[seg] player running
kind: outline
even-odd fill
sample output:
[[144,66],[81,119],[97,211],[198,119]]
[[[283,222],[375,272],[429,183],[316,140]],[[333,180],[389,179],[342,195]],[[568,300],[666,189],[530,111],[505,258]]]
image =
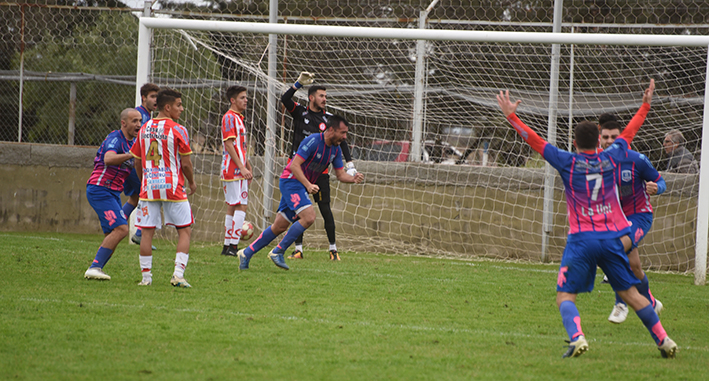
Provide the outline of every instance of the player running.
[[125,206],[121,207],[120,193],[124,190],[124,184],[133,168],[133,157],[129,152],[139,131],[141,120],[140,113],[134,109],[129,108],[122,111],[120,117],[121,129],[111,132],[100,146],[94,160],[94,169],[87,183],[87,199],[99,218],[105,237],[98,250],[92,263],[83,276],[87,279],[104,280],[112,279],[103,270],[121,240],[128,235],[127,217],[124,211]]
[[246,132],[243,113],[247,105],[247,88],[240,86],[232,86],[227,89],[226,94],[230,104],[230,108],[223,117],[221,130],[223,145],[223,156],[221,164],[221,177],[227,210],[225,221],[225,235],[222,255],[237,256],[238,246],[241,236],[241,229],[245,220],[248,198],[248,186],[253,176],[251,164],[246,155],[246,142],[245,138]]
[[[630,238],[632,239],[633,247],[628,256],[630,266],[634,274],[642,282],[635,286],[641,294],[648,299],[658,315],[663,309],[662,303],[654,298],[650,291],[648,278],[642,269],[642,265],[639,257],[638,244],[650,230],[653,220],[653,210],[650,200],[650,195],[661,194],[666,190],[665,181],[644,155],[632,150],[628,150],[626,155],[618,162],[619,188],[621,203],[624,213],[631,223],[631,231]],[[621,133],[621,125],[615,121],[609,121],[601,126],[600,142],[603,149],[608,149]],[[620,324],[626,320],[628,313],[628,307],[616,291],[616,302],[608,320],[613,323]]]
[[[191,152],[187,129],[176,122],[184,110],[180,93],[168,88],[158,91],[157,98],[158,116],[141,127],[140,132],[130,152],[135,156],[137,173],[141,181],[141,190],[136,225],[144,230],[140,248],[140,263],[142,274],[142,280],[138,285],[150,285],[152,281],[152,242],[156,226],[162,225],[161,208],[165,216],[165,225],[173,225],[177,228],[178,238],[175,268],[170,283],[177,287],[192,287],[184,278],[184,273],[189,257],[191,226],[194,221],[187,195],[193,195],[196,190],[193,173],[193,166],[189,156]],[[189,192],[185,192],[185,178],[189,183]]]
[[288,163],[280,177],[279,187],[281,192],[281,200],[274,223],[263,231],[259,237],[246,248],[239,251],[240,270],[246,270],[253,255],[267,245],[284,231],[289,230],[279,244],[269,253],[269,257],[275,265],[285,270],[289,269],[283,257],[284,253],[293,242],[308,228],[315,222],[315,214],[308,194],[313,194],[319,191],[319,186],[315,183],[320,175],[332,164],[338,181],[349,183],[361,183],[365,178],[360,172],[352,176],[344,172],[340,144],[346,137],[349,127],[347,121],[340,116],[333,115],[328,118],[327,127],[322,133],[312,135],[304,139],[293,159]]
[[[632,246],[630,224],[623,213],[618,195],[617,164],[628,152],[627,130],[605,151],[597,153],[599,128],[592,122],[581,122],[574,129],[575,144],[578,153],[571,153],[557,148],[545,141],[519,119],[515,113],[520,101],[510,102],[509,91],[500,92],[497,96],[498,103],[504,115],[520,136],[552,166],[559,172],[564,184],[570,228],[557,279],[557,304],[571,344],[562,357],[576,357],[584,353],[589,347],[581,328],[581,320],[576,304],[576,295],[580,292],[589,292],[593,290],[596,269],[599,265],[607,275],[614,290],[632,307],[655,341],[663,357],[674,358],[678,346],[668,336],[650,302],[640,294],[635,286],[640,283],[630,268],[626,253]],[[653,92],[654,82],[646,91]]]
[[[325,87],[317,85],[311,86],[308,90],[308,97],[309,103],[307,108],[293,101],[292,97],[298,89],[313,82],[313,74],[306,72],[301,72],[296,83],[282,95],[281,100],[287,110],[293,118],[293,135],[289,160],[293,159],[302,141],[307,137],[325,131],[328,120],[332,115],[326,111],[327,96]],[[323,219],[329,243],[330,260],[340,261],[340,257],[337,250],[336,242],[335,223],[330,204],[330,186],[328,170],[327,169],[314,181],[320,189],[312,195],[317,204]],[[345,167],[346,172],[354,177],[357,172],[353,165],[348,143],[344,139],[340,144],[341,153],[346,162]],[[296,239],[295,251],[288,259],[303,259],[302,236]]]

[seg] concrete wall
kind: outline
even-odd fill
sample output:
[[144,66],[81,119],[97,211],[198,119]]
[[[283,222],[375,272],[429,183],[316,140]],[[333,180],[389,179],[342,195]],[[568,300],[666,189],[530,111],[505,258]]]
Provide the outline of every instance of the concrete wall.
[[[476,256],[505,259],[539,260],[541,246],[542,196],[543,172],[539,170],[516,168],[453,166],[401,163],[358,162],[358,170],[366,175],[366,183],[362,185],[343,184],[332,179],[333,207],[338,234],[338,247],[348,250],[413,254]],[[45,231],[101,234],[98,219],[86,200],[85,185],[91,171],[96,147],[74,147],[0,142],[0,231]],[[652,199],[657,212],[653,229],[643,242],[642,253],[646,267],[685,272],[693,267],[698,176],[665,174],[669,192]],[[224,203],[218,175],[219,157],[212,155],[193,155],[199,192],[190,199],[196,219],[194,239],[218,244],[223,237]],[[561,183],[557,177],[556,210],[549,255],[552,260],[560,260],[567,234],[566,210]],[[251,184],[248,219],[259,224],[263,213],[261,182],[262,159],[255,156],[252,161],[257,179]],[[308,230],[305,244],[325,250],[328,245],[319,215],[315,227]],[[266,209],[272,212],[278,206],[278,180],[274,179],[276,193]],[[285,162],[280,159],[272,173],[279,174]],[[172,237],[172,229],[161,229],[162,237]]]

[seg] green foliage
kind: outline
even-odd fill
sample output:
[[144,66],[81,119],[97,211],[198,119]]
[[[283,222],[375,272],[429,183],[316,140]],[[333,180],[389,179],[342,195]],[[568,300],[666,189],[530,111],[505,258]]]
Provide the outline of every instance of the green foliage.
[[[50,35],[52,31],[46,31],[45,38],[28,50],[25,56],[25,71],[97,74],[105,76],[118,75],[135,75],[137,47],[137,20],[131,13],[104,12],[99,14],[95,23],[82,23],[77,25],[71,34],[58,40]],[[134,107],[134,91],[132,86],[93,81],[77,82],[76,127],[75,145],[99,145],[108,133],[119,126],[117,117],[124,108]],[[24,90],[25,124],[25,142],[66,142],[70,83],[66,82],[27,82]],[[19,54],[15,60],[15,66],[19,68]]]
[[594,293],[579,295],[578,304],[591,350],[578,359],[561,359],[566,336],[554,303],[557,266],[378,255],[342,252],[342,262],[330,262],[325,252],[306,251],[306,259],[292,262],[288,272],[275,268],[262,252],[255,256],[248,271],[239,272],[236,259],[219,256],[221,246],[193,244],[186,275],[193,289],[173,289],[169,284],[175,252],[171,242],[159,241],[154,255],[153,286],[139,287],[138,247],[121,243],[105,270],[114,278],[108,282],[85,281],[82,276],[101,241],[102,236],[34,233],[2,233],[0,239],[3,254],[0,258],[0,336],[0,379],[95,379],[97,374],[109,379],[303,379],[501,380],[512,379],[604,379],[620,370],[631,379],[652,375],[655,379],[704,379],[708,336],[705,320],[696,318],[709,314],[703,287],[691,286],[691,276],[649,273],[653,294],[664,302],[663,325],[681,348],[676,360],[662,359],[647,331],[632,314],[622,326],[612,325],[606,321],[614,300],[611,290],[598,279]]

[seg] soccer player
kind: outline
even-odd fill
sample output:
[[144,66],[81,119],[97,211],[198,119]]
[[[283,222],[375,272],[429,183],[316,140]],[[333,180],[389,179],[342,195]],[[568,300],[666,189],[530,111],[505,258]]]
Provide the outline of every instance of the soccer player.
[[[575,302],[577,293],[593,291],[596,266],[600,266],[607,275],[614,290],[619,293],[623,300],[632,307],[655,341],[663,357],[674,358],[678,346],[668,336],[650,302],[637,291],[636,285],[640,283],[630,268],[626,254],[632,245],[630,237],[630,224],[623,213],[617,191],[617,163],[627,154],[628,144],[625,131],[607,150],[597,154],[598,128],[593,122],[581,122],[575,127],[574,134],[577,154],[561,150],[546,142],[520,120],[515,113],[520,101],[510,102],[509,91],[497,94],[498,103],[504,115],[521,137],[551,165],[558,171],[564,183],[570,228],[557,279],[557,304],[571,344],[563,357],[578,357],[589,348],[581,327],[581,319]],[[651,82],[651,86],[646,91],[652,91],[655,83]]]
[[321,133],[312,135],[304,139],[293,159],[289,162],[280,177],[279,187],[281,192],[281,200],[274,223],[265,229],[258,238],[247,247],[238,252],[240,263],[239,270],[246,270],[253,255],[267,245],[284,231],[289,230],[278,245],[269,253],[269,257],[275,265],[285,270],[289,269],[283,257],[284,253],[288,248],[315,220],[315,214],[308,194],[316,194],[320,189],[316,182],[320,175],[332,164],[338,181],[349,183],[361,183],[364,179],[363,174],[357,173],[353,176],[346,173],[343,166],[340,144],[345,139],[349,128],[348,123],[342,116],[332,115],[328,117],[327,128]]
[[[152,83],[146,83],[140,88],[141,100],[141,104],[135,108],[140,112],[142,119],[141,126],[145,124],[152,117],[151,113],[156,110],[157,94],[160,89],[158,86]],[[131,214],[136,206],[138,205],[140,189],[140,181],[134,168],[126,181],[125,188],[125,194],[130,198],[123,206],[123,210],[127,218],[130,218]],[[131,237],[131,241],[139,245],[141,244],[142,232],[140,228],[136,228],[136,233]],[[156,250],[156,246],[152,246],[152,250]]]
[[87,199],[98,215],[105,236],[92,263],[83,276],[87,279],[104,280],[111,280],[110,276],[104,273],[103,269],[109,260],[120,241],[128,235],[127,218],[121,205],[120,194],[124,188],[124,183],[133,167],[133,158],[129,151],[140,128],[141,119],[138,111],[129,108],[122,111],[120,117],[121,129],[111,132],[100,146],[94,160],[94,169],[87,183]]
[[238,246],[241,236],[241,229],[245,220],[248,198],[248,185],[253,176],[251,164],[248,160],[246,154],[246,142],[245,138],[246,132],[243,113],[247,106],[247,88],[240,86],[232,86],[227,89],[226,94],[231,106],[223,117],[221,130],[223,145],[223,158],[221,164],[221,177],[227,210],[225,221],[225,237],[222,255],[237,256]]
[[[281,100],[287,110],[293,118],[293,136],[289,160],[293,159],[301,143],[306,137],[323,132],[326,128],[328,120],[332,115],[326,111],[327,96],[325,87],[317,85],[311,86],[308,91],[308,97],[309,103],[307,109],[291,99],[298,89],[313,82],[313,74],[306,72],[301,72],[296,83],[282,95]],[[330,260],[340,261],[340,257],[337,250],[334,217],[331,210],[330,201],[330,187],[328,170],[325,170],[315,181],[320,190],[312,195],[317,204],[323,219],[329,243]],[[348,144],[344,139],[340,144],[341,153],[346,162],[345,167],[347,173],[353,176],[357,173],[352,160]],[[289,259],[300,259],[304,257],[302,245],[303,238],[301,235],[296,241],[295,249]]]
[[[665,181],[644,155],[632,150],[628,150],[626,156],[618,160],[619,190],[623,212],[631,223],[631,229],[632,249],[628,256],[630,266],[634,274],[642,282],[636,287],[640,293],[648,299],[658,315],[663,309],[662,303],[654,298],[649,289],[649,281],[642,268],[637,246],[651,228],[653,219],[653,210],[649,196],[663,193],[666,188]],[[621,125],[616,121],[608,121],[602,125],[600,136],[601,146],[604,150],[609,148],[621,133]],[[613,323],[619,324],[625,321],[628,314],[627,306],[616,292],[616,302],[608,320]]]
[[[130,151],[136,159],[136,170],[141,182],[140,200],[135,225],[143,229],[143,236],[140,247],[140,264],[142,272],[142,280],[138,285],[150,285],[152,281],[152,242],[156,226],[161,226],[161,207],[165,217],[165,225],[172,225],[176,227],[178,235],[177,251],[174,270],[170,283],[177,287],[192,287],[184,278],[184,273],[189,257],[191,226],[194,221],[187,195],[194,194],[197,186],[194,180],[193,167],[190,156],[191,152],[187,129],[176,122],[184,110],[180,92],[165,87],[157,93],[157,105],[159,112],[156,118],[142,126],[135,143]],[[189,192],[185,192],[185,178],[189,183]]]

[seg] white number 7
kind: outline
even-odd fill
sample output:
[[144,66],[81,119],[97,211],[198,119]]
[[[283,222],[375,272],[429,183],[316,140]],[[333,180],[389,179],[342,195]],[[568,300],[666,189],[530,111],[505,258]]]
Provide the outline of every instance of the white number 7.
[[602,174],[598,173],[594,174],[590,174],[586,175],[587,182],[595,181],[595,182],[592,193],[591,198],[592,201],[596,201],[598,196],[599,191],[601,187],[603,180]]

